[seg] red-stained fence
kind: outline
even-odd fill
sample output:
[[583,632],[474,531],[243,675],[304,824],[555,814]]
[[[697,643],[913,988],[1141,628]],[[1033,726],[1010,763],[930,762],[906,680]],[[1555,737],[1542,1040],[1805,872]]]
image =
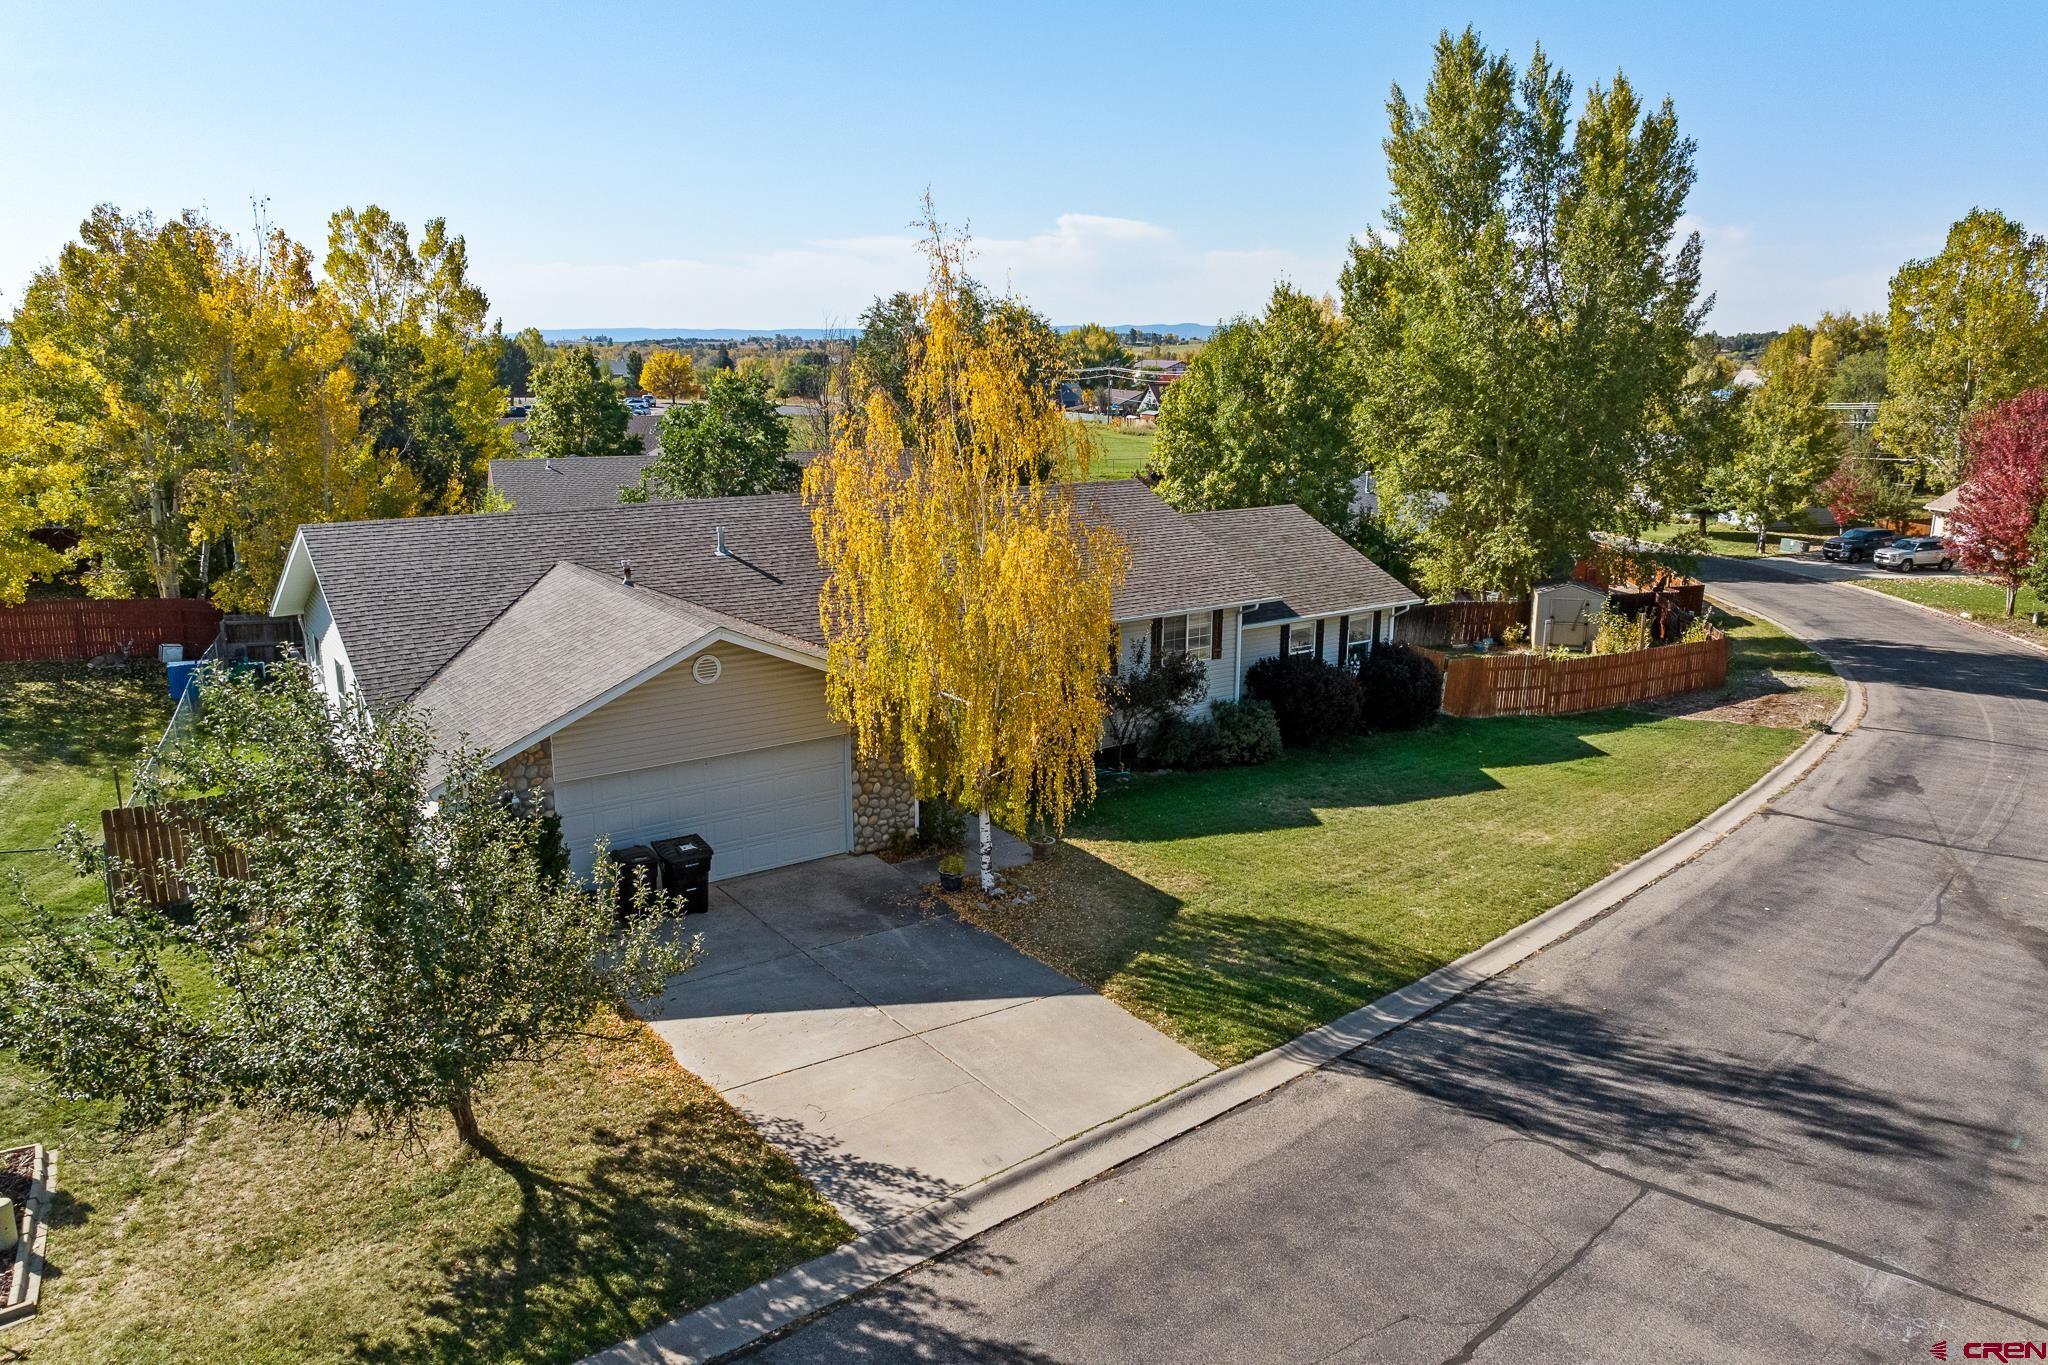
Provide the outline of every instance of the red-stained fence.
[[162,643],[183,644],[188,657],[196,657],[215,641],[222,615],[211,603],[201,599],[70,599],[32,600],[19,606],[0,608],[0,662],[47,662],[80,661],[117,652],[152,658]]

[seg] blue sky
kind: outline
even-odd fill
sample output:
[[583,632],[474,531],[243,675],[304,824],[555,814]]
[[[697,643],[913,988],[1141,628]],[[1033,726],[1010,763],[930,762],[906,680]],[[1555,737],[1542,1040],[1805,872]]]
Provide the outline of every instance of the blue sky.
[[1377,222],[1387,188],[1380,145],[1389,83],[1420,93],[1437,30],[1469,22],[1520,60],[1539,39],[1581,88],[1622,68],[1649,98],[1670,94],[1699,150],[1692,203],[1721,330],[1775,327],[1833,308],[1877,309],[1898,263],[1936,250],[1947,224],[1973,205],[1993,206],[2048,230],[2037,56],[2048,42],[2048,5],[1375,5],[631,5],[92,5],[0,3],[0,78],[10,124],[0,142],[0,303],[9,302],[97,200],[164,212],[195,205],[239,226],[262,195],[275,223],[317,244],[332,208],[378,201],[413,223],[440,213],[469,241],[474,273],[510,326],[814,326],[849,321],[874,293],[916,281],[907,225],[927,185],[947,220],[972,223],[984,278],[1011,285],[1057,321],[1208,321],[1258,306],[1276,277],[1319,292],[1332,288],[1347,236]]

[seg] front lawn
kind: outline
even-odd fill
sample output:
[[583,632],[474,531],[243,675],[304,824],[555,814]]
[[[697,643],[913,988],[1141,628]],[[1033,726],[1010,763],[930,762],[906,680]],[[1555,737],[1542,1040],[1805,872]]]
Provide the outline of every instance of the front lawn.
[[[1708,553],[1727,557],[1758,558],[1755,531],[1720,522],[1710,521],[1707,535]],[[1688,519],[1664,524],[1643,531],[1642,539],[1662,544],[1668,543],[1683,532],[1698,532],[1697,520]],[[1779,540],[1789,534],[1818,541],[1825,538],[1826,532],[1802,529],[1797,531],[1767,531],[1765,557],[1780,555]]]
[[1861,585],[1901,599],[1936,608],[1952,614],[1969,613],[1973,619],[2017,637],[2048,645],[2048,626],[2034,627],[2028,616],[2034,611],[2048,611],[2048,602],[2031,588],[2022,588],[2017,596],[2015,616],[2008,618],[2004,615],[2004,589],[1990,581],[1966,577],[1923,577],[1916,575],[1889,575],[1861,580]]
[[1324,751],[1296,751],[1267,766],[1194,774],[1148,774],[1109,785],[1054,857],[1019,870],[1031,898],[968,911],[1039,958],[1086,981],[1221,1066],[1242,1061],[1398,988],[1557,903],[1699,820],[1769,770],[1805,738],[1798,730],[1607,712],[1575,717],[1442,721],[1432,730],[1354,740]]
[[[605,1033],[546,1066],[506,1067],[478,1108],[483,1132],[503,1154],[492,1160],[464,1153],[441,1118],[429,1115],[420,1148],[223,1111],[123,1139],[106,1107],[57,1101],[9,1054],[0,1051],[0,1139],[43,1142],[59,1151],[59,1186],[41,1314],[7,1331],[6,1343],[39,1362],[532,1361],[571,1360],[839,1245],[853,1233],[794,1167],[636,1021],[600,1019]],[[112,764],[129,765],[166,719],[162,677],[97,678],[75,668],[0,669],[0,848],[44,847],[67,819],[97,829],[99,810],[112,801]],[[102,896],[98,882],[72,880],[53,854],[0,860],[65,920]],[[12,913],[0,919],[0,956],[23,928]]]

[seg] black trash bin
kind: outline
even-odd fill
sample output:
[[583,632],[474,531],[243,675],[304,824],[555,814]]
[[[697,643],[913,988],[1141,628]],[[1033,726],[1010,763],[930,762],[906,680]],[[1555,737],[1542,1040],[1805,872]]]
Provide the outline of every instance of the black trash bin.
[[683,913],[701,913],[708,910],[709,876],[714,849],[700,835],[690,834],[679,837],[654,841],[651,848],[661,863],[664,887],[679,903]]
[[647,846],[635,845],[611,850],[609,856],[619,872],[616,913],[622,922],[634,909],[637,888],[642,885],[658,890],[662,884],[662,865],[654,850]]

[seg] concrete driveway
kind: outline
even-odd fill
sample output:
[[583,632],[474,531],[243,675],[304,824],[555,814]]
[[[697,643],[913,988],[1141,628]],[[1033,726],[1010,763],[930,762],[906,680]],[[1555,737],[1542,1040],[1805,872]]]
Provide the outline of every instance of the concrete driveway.
[[710,912],[688,922],[704,939],[699,963],[640,1011],[686,1069],[704,1078],[789,1154],[856,1229],[867,1230],[958,1190],[1212,1071],[1210,1064],[1073,980],[927,902],[915,877],[874,857],[839,857],[718,884]]

